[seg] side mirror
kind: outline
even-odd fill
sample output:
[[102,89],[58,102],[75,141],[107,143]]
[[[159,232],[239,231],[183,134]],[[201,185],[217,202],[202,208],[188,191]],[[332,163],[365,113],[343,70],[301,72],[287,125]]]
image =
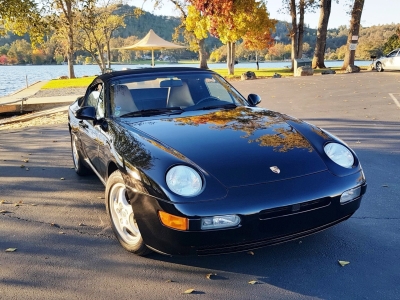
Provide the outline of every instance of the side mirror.
[[251,104],[249,105],[253,107],[258,105],[261,101],[261,97],[259,95],[255,94],[249,94],[247,100],[247,101]]
[[86,106],[79,108],[74,114],[77,119],[84,120],[89,120],[94,121],[96,118],[96,112],[94,107],[90,106]]

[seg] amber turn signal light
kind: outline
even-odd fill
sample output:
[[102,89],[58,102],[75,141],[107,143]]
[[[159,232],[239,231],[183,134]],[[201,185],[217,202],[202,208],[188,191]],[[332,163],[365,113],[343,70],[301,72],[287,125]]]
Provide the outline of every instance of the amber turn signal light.
[[161,221],[165,226],[175,229],[182,230],[188,230],[189,226],[188,225],[188,219],[186,218],[175,216],[170,214],[163,211],[159,211],[158,213]]

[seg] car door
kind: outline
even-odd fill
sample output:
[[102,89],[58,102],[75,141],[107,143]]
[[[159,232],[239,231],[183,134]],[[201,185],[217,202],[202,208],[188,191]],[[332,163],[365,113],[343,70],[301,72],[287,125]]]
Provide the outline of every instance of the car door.
[[384,61],[384,68],[388,70],[394,69],[395,67],[395,62],[399,49],[395,49],[397,50],[394,50],[387,55]]
[[108,131],[108,124],[107,117],[108,113],[106,112],[107,104],[107,97],[105,91],[105,86],[103,85],[102,89],[97,102],[96,111],[96,121],[94,127],[94,131],[96,136],[95,141],[97,145],[97,156],[94,161],[94,164],[101,178],[106,179],[107,175],[107,164],[110,154],[110,135]]
[[[91,120],[79,120],[79,129],[82,149],[86,158],[95,170],[98,171],[98,152],[99,148],[98,143],[98,131],[95,125],[96,122]],[[102,88],[102,83],[96,83],[90,86],[85,96],[83,106],[92,106],[96,108],[99,100]]]
[[400,49],[399,49],[396,56],[393,59],[393,68],[391,69],[396,70],[400,70]]

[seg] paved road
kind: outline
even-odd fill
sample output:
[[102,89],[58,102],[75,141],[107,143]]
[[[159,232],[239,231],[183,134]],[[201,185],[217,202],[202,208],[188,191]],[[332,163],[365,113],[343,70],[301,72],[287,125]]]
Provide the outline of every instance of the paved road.
[[[78,177],[72,168],[68,131],[65,126],[38,127],[0,132],[0,200],[4,200],[0,209],[11,212],[0,214],[0,299],[283,299],[400,299],[400,210],[399,206],[400,108],[395,102],[400,100],[400,73],[385,72],[299,78],[288,78],[233,82],[244,95],[254,91],[263,97],[262,106],[281,111],[317,124],[340,136],[357,152],[362,162],[369,185],[361,207],[351,219],[321,233],[295,241],[254,251],[254,256],[244,253],[206,257],[167,257],[155,254],[147,258],[137,257],[123,250],[112,234],[104,208],[104,187],[96,177]],[[210,280],[205,277],[209,273],[218,273],[218,280]],[[181,292],[191,288],[199,292],[193,295],[185,295]],[[350,261],[349,265],[340,267],[337,260]],[[17,248],[16,252],[5,253],[6,248]],[[261,284],[249,285],[249,280],[256,280]]]

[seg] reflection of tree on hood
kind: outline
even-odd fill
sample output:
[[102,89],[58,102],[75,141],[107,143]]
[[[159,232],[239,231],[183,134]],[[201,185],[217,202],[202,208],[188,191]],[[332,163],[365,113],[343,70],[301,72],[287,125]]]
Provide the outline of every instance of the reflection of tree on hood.
[[129,133],[129,131],[117,126],[113,126],[112,130],[115,134],[114,139],[115,150],[120,154],[127,160],[132,163],[137,167],[143,169],[150,169],[153,165],[152,161],[153,159],[149,151],[145,148],[143,143],[139,141]]
[[[256,142],[261,146],[273,147],[274,151],[285,152],[297,148],[307,150],[311,152],[313,149],[309,142],[292,127],[288,125],[280,114],[266,110],[260,110],[243,107],[239,107],[228,111],[224,110],[210,113],[204,115],[178,118],[171,120],[177,123],[177,125],[185,125],[196,126],[210,124],[210,129],[221,130],[228,129],[236,131],[241,131],[247,134],[241,137],[249,140],[249,142]],[[248,139],[255,135],[257,130],[272,131],[272,134],[265,134],[255,139]],[[290,120],[300,122],[294,118]]]

